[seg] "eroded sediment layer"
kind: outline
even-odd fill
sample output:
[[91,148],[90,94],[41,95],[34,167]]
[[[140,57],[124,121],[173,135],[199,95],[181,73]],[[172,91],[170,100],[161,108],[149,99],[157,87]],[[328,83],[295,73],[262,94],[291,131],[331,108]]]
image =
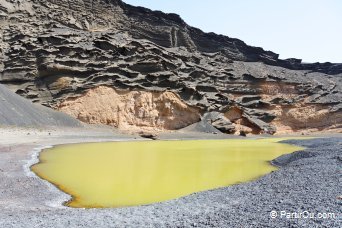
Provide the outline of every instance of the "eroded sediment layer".
[[182,101],[178,96],[171,92],[155,92],[133,91],[118,91],[108,87],[101,86],[94,89],[89,90],[85,95],[74,99],[68,99],[59,105],[57,109],[75,117],[82,121],[93,124],[104,124],[116,127],[120,129],[128,131],[141,130],[173,130],[183,128],[200,120],[200,113],[198,109],[189,106]]
[[[100,0],[96,1],[84,0],[74,1],[36,0],[16,1],[2,0],[0,4],[0,82],[7,85],[15,92],[33,101],[55,108],[67,100],[83,96],[89,91],[100,86],[106,86],[119,90],[139,91],[143,93],[164,92],[171,92],[179,95],[186,105],[196,107],[201,110],[202,120],[207,120],[216,128],[227,133],[256,133],[295,132],[305,129],[315,130],[340,129],[342,90],[342,64],[323,63],[305,64],[297,59],[280,60],[275,53],[247,45],[240,40],[201,31],[186,24],[178,15],[152,11],[139,7],[132,7],[119,0],[111,1]],[[241,117],[233,120],[209,114],[215,111],[223,115],[235,108],[239,109]],[[217,119],[205,119],[206,113]],[[304,117],[306,112],[311,112],[308,117]],[[129,116],[135,116],[133,111]],[[322,121],[328,119],[337,121]]]

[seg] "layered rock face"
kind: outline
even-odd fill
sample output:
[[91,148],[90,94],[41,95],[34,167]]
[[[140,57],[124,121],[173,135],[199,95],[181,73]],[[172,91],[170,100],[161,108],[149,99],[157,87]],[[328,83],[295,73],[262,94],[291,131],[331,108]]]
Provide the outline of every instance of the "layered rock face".
[[200,114],[198,109],[190,107],[180,100],[178,96],[170,92],[156,92],[134,91],[117,91],[112,88],[102,86],[89,90],[84,96],[74,99],[67,99],[58,105],[58,110],[62,111],[84,122],[95,124],[103,124],[110,125],[125,131],[134,132],[142,130],[147,131],[154,131],[180,129],[200,120]]
[[[124,128],[128,126],[163,130],[178,129],[199,121],[200,116],[221,131],[228,133],[283,133],[306,130],[340,130],[342,121],[341,107],[342,93],[342,64],[304,64],[298,59],[279,60],[277,54],[255,47],[248,46],[240,40],[201,31],[186,24],[179,16],[128,5],[118,0],[0,0],[0,83],[5,84],[18,94],[41,104],[64,111],[88,123],[102,123]],[[223,114],[218,118],[203,118],[210,113],[218,113]]]

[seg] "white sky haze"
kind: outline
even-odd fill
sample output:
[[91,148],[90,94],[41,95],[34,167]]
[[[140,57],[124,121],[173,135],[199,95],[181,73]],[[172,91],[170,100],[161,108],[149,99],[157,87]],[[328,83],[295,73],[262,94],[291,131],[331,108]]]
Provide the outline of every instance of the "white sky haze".
[[123,0],[129,4],[141,6],[155,10],[160,10],[167,13],[177,13],[191,26],[197,27],[206,32],[213,32],[242,40],[248,44],[254,46],[258,46],[276,53],[280,54],[280,58],[290,58],[292,57],[301,59],[305,62],[337,62],[342,63],[342,0]]

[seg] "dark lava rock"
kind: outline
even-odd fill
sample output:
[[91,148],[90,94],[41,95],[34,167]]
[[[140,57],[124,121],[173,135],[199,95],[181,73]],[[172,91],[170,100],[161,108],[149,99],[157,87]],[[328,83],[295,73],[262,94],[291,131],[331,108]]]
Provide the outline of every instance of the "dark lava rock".
[[235,132],[235,128],[230,120],[226,118],[222,115],[214,120],[213,121],[211,124],[217,129],[224,133],[226,133],[230,134]]
[[[237,104],[243,111],[252,109],[257,111],[248,115],[252,122],[260,128],[275,129],[272,125],[272,114],[265,114],[279,106],[292,105],[301,102],[302,108],[311,105],[341,113],[342,64],[324,63],[303,64],[299,59],[279,59],[278,54],[255,47],[249,46],[240,40],[212,33],[205,33],[187,24],[177,14],[168,14],[139,7],[130,6],[119,0],[76,0],[63,1],[51,0],[2,0],[0,6],[0,83],[5,84],[13,91],[35,102],[54,108],[67,99],[78,97],[93,88],[103,85],[126,90],[163,91],[167,90],[178,94],[189,105],[198,107],[202,113],[225,110]],[[230,126],[222,120],[215,122],[217,126]],[[225,127],[222,131],[230,131]]]
[[157,134],[149,133],[141,132],[139,133],[140,137],[149,139],[156,140],[158,139],[158,135]]

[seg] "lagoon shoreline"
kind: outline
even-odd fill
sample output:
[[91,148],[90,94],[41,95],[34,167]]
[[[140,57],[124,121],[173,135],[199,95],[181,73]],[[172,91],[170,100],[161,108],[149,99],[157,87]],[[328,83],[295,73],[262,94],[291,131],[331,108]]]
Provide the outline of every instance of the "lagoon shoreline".
[[[318,227],[341,227],[341,214],[339,214],[341,205],[341,186],[339,182],[341,175],[339,169],[341,165],[341,134],[327,135],[328,137],[309,140],[290,140],[285,142],[308,148],[305,150],[282,156],[271,162],[281,168],[254,181],[208,191],[197,193],[178,199],[145,206],[111,209],[78,209],[65,207],[61,204],[71,197],[60,191],[53,185],[33,175],[28,168],[37,158],[37,150],[52,145],[89,142],[145,140],[135,136],[116,133],[108,129],[82,129],[39,130],[27,129],[1,129],[0,152],[2,158],[0,162],[0,180],[2,184],[0,188],[0,227],[149,227],[281,227],[288,226],[299,227],[303,226]],[[232,138],[227,136],[202,134],[164,134],[160,138],[165,140],[186,139],[213,139]],[[334,214],[335,218],[288,219],[283,216],[280,218],[282,212],[293,213],[307,211],[311,213],[327,213]],[[277,212],[277,218],[271,218],[270,212]]]

